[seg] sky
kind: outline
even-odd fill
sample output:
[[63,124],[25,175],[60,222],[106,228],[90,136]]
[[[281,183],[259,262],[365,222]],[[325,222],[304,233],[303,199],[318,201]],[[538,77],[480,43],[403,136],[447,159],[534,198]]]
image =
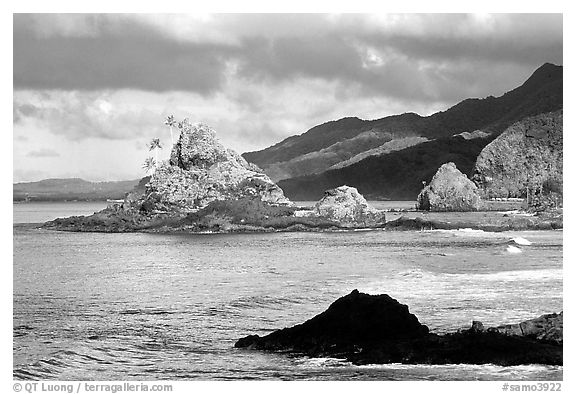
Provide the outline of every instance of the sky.
[[145,175],[141,165],[149,154],[146,143],[158,136],[164,145],[161,156],[169,157],[170,133],[163,120],[168,115],[210,125],[225,145],[239,152],[259,150],[325,122],[353,115],[366,120],[413,111],[424,116],[447,108],[468,97],[498,96],[522,84],[544,62],[563,65],[562,14],[131,14],[13,14],[13,182],[23,182],[51,178],[78,177],[93,181],[137,179]]

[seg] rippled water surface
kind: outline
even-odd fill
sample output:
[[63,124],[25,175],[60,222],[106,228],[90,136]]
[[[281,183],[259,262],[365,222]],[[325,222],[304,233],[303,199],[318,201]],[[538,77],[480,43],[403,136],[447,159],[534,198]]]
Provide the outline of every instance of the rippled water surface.
[[[356,288],[369,293],[386,293],[408,305],[421,321],[437,332],[451,331],[480,319],[487,325],[515,322],[562,309],[562,231],[491,233],[468,231],[292,233],[213,235],[94,234],[40,230],[26,224],[14,224],[14,376],[19,379],[97,380],[138,379],[376,379],[388,380],[454,379],[550,380],[562,378],[562,368],[533,365],[516,367],[480,366],[409,366],[396,364],[358,367],[333,359],[314,359],[235,349],[235,340],[251,333],[263,334],[302,322],[327,308],[332,301]],[[14,222],[33,221],[39,216],[59,215],[55,204],[50,214],[31,204],[14,205]],[[517,235],[534,242],[519,254],[506,253],[507,241]],[[82,206],[85,214],[102,207]],[[75,214],[68,205],[67,213]]]

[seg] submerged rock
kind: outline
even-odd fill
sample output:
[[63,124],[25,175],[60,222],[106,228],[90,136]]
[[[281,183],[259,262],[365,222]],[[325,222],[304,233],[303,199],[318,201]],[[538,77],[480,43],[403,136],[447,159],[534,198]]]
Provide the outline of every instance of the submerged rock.
[[423,188],[417,198],[417,208],[420,210],[437,211],[476,211],[480,208],[481,201],[477,186],[458,170],[454,163],[450,162],[443,165],[439,168],[429,184]]
[[407,306],[386,295],[368,295],[355,290],[337,300],[324,312],[301,324],[273,332],[263,337],[253,334],[236,341],[235,347],[261,350],[291,352],[314,357],[338,357],[359,364],[388,363],[418,363],[439,364],[464,363],[477,364],[492,363],[500,365],[537,364],[562,365],[562,346],[530,337],[511,336],[492,330],[484,330],[482,324],[476,321],[471,329],[444,335],[433,334],[410,313]]
[[340,187],[326,191],[323,198],[314,206],[314,213],[319,216],[337,222],[346,227],[377,227],[385,224],[385,214],[369,206],[364,197],[360,194],[356,188],[347,186],[340,186]]

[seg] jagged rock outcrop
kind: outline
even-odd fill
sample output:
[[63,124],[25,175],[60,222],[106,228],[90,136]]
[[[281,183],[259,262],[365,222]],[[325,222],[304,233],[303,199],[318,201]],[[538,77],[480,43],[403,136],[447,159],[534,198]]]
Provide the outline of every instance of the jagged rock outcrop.
[[418,196],[417,201],[417,206],[419,210],[440,211],[475,211],[479,209],[481,202],[477,186],[458,170],[454,163],[450,162],[440,167],[432,179],[429,185],[425,186]]
[[332,189],[326,191],[323,198],[315,205],[314,212],[316,215],[339,223],[343,226],[354,227],[374,227],[385,224],[385,214],[369,206],[365,198],[360,194],[356,188],[345,185]]
[[491,363],[500,365],[539,364],[561,365],[563,352],[561,345],[528,337],[510,336],[494,331],[486,331],[477,323],[470,329],[444,335],[431,334],[427,327],[419,322],[416,316],[410,313],[407,306],[386,295],[368,295],[355,290],[335,301],[326,311],[299,325],[275,331],[263,337],[253,334],[236,341],[235,347],[260,350],[290,352],[315,357],[333,357],[342,358],[357,364],[408,363],[446,364],[458,363],[479,364]]
[[193,211],[204,207],[214,200],[231,200],[246,197],[258,197],[264,202],[283,205],[290,204],[280,188],[254,165],[249,163],[236,152],[226,148],[219,142],[213,129],[203,124],[190,124],[186,119],[181,125],[179,140],[172,149],[169,162],[161,164],[156,170],[146,186],[145,196],[143,196],[142,206],[153,208]]
[[[231,209],[237,211],[242,207],[250,206],[252,210],[245,215],[264,227],[274,225],[265,220],[270,212],[276,217],[292,216],[293,209],[280,209],[289,207],[293,204],[285,197],[281,189],[254,165],[249,163],[234,151],[224,147],[217,139],[214,130],[204,124],[191,124],[185,119],[180,125],[180,136],[178,142],[172,148],[170,160],[159,165],[151,176],[143,178],[133,190],[126,195],[123,204],[114,204],[105,209],[90,216],[60,218],[44,224],[44,228],[72,231],[122,232],[139,231],[201,231],[205,230],[242,231],[241,222],[237,225],[227,216],[210,221],[206,212],[202,217],[191,217],[190,214],[200,211],[215,202],[227,202],[226,209],[216,206],[220,211],[227,212]],[[254,231],[255,226],[249,228]]]
[[497,138],[485,147],[478,156],[475,166],[472,179],[479,186],[482,196],[486,198],[503,197],[520,197],[524,198],[532,194],[557,190],[562,191],[563,165],[563,110],[557,111],[523,119],[509,127]]
[[508,335],[519,336],[526,336],[535,338],[539,340],[551,341],[561,344],[563,341],[563,312],[558,313],[546,314],[539,317],[516,324],[509,324],[487,329]]

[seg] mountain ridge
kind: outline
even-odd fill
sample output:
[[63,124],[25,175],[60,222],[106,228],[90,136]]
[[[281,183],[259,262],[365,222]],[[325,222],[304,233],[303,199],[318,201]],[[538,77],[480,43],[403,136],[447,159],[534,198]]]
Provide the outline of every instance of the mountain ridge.
[[[378,134],[386,134],[393,138],[422,137],[429,139],[449,137],[456,134],[481,130],[498,135],[513,123],[525,117],[553,111],[562,108],[562,79],[563,67],[545,63],[533,72],[523,84],[498,97],[490,96],[483,98],[468,98],[443,111],[427,116],[421,116],[413,112],[408,112],[367,121],[356,117],[348,117],[323,123],[312,128],[300,135],[291,136],[268,148],[243,154],[244,158],[262,168],[265,172],[272,167],[275,174],[282,174],[282,179],[269,174],[274,180],[279,180],[319,173],[338,164],[334,162],[334,144],[342,143],[368,131]],[[326,153],[324,169],[319,161],[323,158],[315,157],[311,166],[301,160],[305,155],[321,151]],[[366,142],[367,150],[374,149],[382,144],[381,137]],[[338,149],[338,155],[342,162],[362,152],[355,151],[347,154]],[[311,168],[308,173],[302,173],[307,167]]]

